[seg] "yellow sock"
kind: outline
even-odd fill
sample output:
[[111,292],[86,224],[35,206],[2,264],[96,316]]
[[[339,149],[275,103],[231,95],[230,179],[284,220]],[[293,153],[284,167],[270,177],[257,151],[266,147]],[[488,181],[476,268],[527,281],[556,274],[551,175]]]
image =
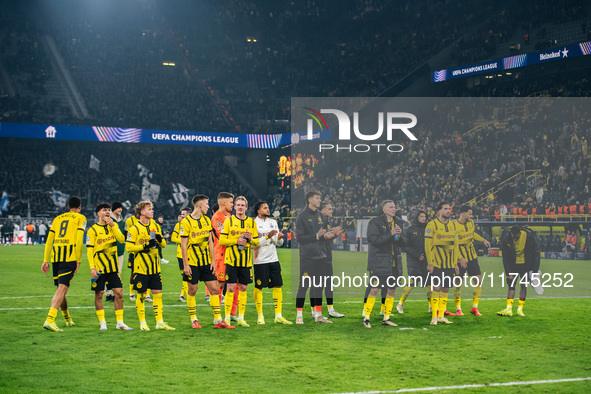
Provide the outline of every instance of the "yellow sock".
[[240,291],[238,301],[238,314],[243,318],[245,313],[247,298],[247,292],[245,291]]
[[406,299],[412,290],[413,288],[414,287],[406,286],[403,291],[399,302],[403,305]]
[[278,287],[273,289],[273,298],[275,306],[275,313],[276,317],[278,317],[282,316],[282,301],[283,297],[282,292],[282,288]]
[[116,319],[117,323],[122,323],[123,321],[123,309],[118,309],[120,310],[115,310]]
[[54,323],[55,319],[57,315],[57,309],[52,307],[49,310],[48,314],[47,319],[46,319],[49,324]]
[[214,296],[210,296],[210,306],[212,310],[214,316],[214,320],[217,322],[221,321],[221,315],[220,298],[216,295]]
[[162,293],[155,293],[157,294],[153,294],[153,307],[155,315],[156,321],[158,323],[162,323],[163,321],[163,297]]
[[145,321],[145,306],[144,302],[146,294],[139,294],[136,298],[136,309],[137,313],[140,323]]
[[134,295],[134,286],[135,285],[131,284],[129,286],[130,295]]
[[474,287],[473,292],[473,308],[477,308],[479,303],[480,298],[482,289],[482,285]]
[[105,314],[104,309],[102,310],[96,310],[96,312],[99,322],[105,322]]
[[454,287],[454,298],[456,309],[461,309],[461,294],[462,288],[460,287]]
[[188,282],[184,281],[182,281],[182,285],[181,296],[189,295],[188,294]]
[[445,316],[444,313],[446,309],[448,300],[448,293],[442,292],[440,292],[439,305],[439,318],[443,318]]
[[230,318],[231,314],[233,301],[234,297],[234,292],[227,291],[226,293],[225,300],[225,316],[226,318]]
[[440,297],[441,293],[437,291],[433,291],[432,293],[431,304],[432,314],[432,318],[437,318],[438,316]]
[[196,313],[196,296],[187,295],[186,302],[187,300],[187,305],[191,321],[193,321],[197,320]]
[[514,299],[507,299],[507,307],[508,309],[512,309],[513,303],[514,303]]
[[386,309],[386,307],[385,303],[381,303],[380,312],[381,313],[385,313]]
[[263,316],[263,305],[262,307],[263,301],[263,297],[262,290],[255,287],[253,291],[254,300],[256,309],[257,312],[259,317]]
[[432,293],[432,291],[431,290],[427,290],[427,299],[429,304],[431,303]]
[[150,297],[151,290],[149,289],[147,289],[146,294],[147,297]]
[[384,320],[389,319],[390,315],[391,315],[394,303],[394,297],[387,295],[385,303],[385,309]]
[[522,299],[518,300],[518,308],[523,309],[525,302],[525,300],[520,300]]
[[62,310],[62,314],[64,318],[65,321],[68,322],[72,321],[72,318],[70,316],[69,311],[67,308],[66,310]]
[[368,296],[364,311],[365,311],[365,318],[368,319],[370,318],[370,315],[375,303],[377,297],[369,295],[371,296]]

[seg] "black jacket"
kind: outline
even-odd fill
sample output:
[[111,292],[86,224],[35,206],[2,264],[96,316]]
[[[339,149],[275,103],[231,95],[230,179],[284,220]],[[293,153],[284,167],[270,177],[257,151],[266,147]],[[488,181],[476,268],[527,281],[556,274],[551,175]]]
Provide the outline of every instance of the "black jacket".
[[296,223],[296,238],[300,246],[300,259],[317,260],[326,260],[327,257],[323,238],[317,239],[317,233],[322,228],[326,229],[327,223],[326,216],[318,210],[313,211],[307,206],[304,211],[297,216]]
[[[540,262],[540,253],[536,238],[533,232],[528,229],[522,228],[525,232],[527,237],[525,247],[525,260],[527,271],[532,271],[536,272],[539,270]],[[516,253],[513,240],[509,231],[503,238],[501,245],[503,264],[506,269],[513,266],[516,261]]]
[[[336,237],[331,239],[321,238],[321,239],[323,243],[324,251],[327,257],[328,261],[332,262],[332,247],[334,240],[335,242]],[[334,226],[331,226],[330,221],[327,216],[326,221],[326,226],[327,230],[329,230]]]
[[[404,250],[407,254],[407,267],[409,264],[416,266],[427,265],[424,236],[427,222],[423,223],[418,222],[418,217],[420,213],[427,213],[423,210],[416,211],[413,224],[404,231]],[[422,262],[419,260],[422,254],[425,257]]]
[[[401,232],[398,242],[394,240],[394,236],[392,235],[388,225],[387,219],[385,215],[381,215],[371,220],[368,225],[367,236],[369,244],[369,248],[367,270],[376,275],[392,275],[394,266],[398,275],[402,275],[402,264],[396,264],[395,255],[399,254],[397,250],[404,244],[404,237]],[[403,223],[402,219],[394,216],[394,223],[402,227]],[[393,254],[392,249],[393,245],[396,253]]]

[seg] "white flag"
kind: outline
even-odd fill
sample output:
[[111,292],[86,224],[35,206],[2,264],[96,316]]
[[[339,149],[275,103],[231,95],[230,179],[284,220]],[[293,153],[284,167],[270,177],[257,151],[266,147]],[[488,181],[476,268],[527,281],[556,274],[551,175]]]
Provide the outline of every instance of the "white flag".
[[89,168],[92,169],[96,170],[98,173],[100,170],[100,160],[93,155],[91,153]]
[[53,191],[52,190],[51,195],[50,197],[53,203],[60,208],[65,208],[66,206],[67,201],[70,196],[59,191]]
[[173,198],[175,203],[178,204],[184,204],[187,202],[188,198],[188,191],[190,190],[183,185],[179,183],[175,184],[175,183],[172,184],[173,192]]
[[140,164],[138,164],[137,167],[139,171],[139,178],[146,177],[152,178],[152,174],[149,169],[148,169],[144,166]]
[[146,177],[143,180],[142,191],[141,196],[142,200],[148,200],[153,202],[157,202],[160,192],[160,186],[155,184],[151,184]]

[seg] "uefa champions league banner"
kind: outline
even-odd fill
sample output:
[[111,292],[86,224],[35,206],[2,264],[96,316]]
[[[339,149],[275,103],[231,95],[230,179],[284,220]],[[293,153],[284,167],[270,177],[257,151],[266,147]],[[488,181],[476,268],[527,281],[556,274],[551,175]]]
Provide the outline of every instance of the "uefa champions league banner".
[[591,53],[591,41],[577,44],[568,45],[551,49],[508,57],[449,69],[439,70],[432,73],[432,82],[441,82],[453,79],[504,70],[508,70],[516,68],[576,57],[590,55]]
[[[57,140],[70,140],[104,142],[144,143],[230,147],[264,149],[273,149],[279,146],[295,143],[306,140],[307,132],[276,134],[251,134],[217,133],[182,131],[157,130],[130,128],[123,128],[96,126],[74,126],[39,124],[7,123],[1,122],[0,127],[0,137],[27,138]],[[330,130],[319,130],[314,139],[331,140],[331,134]]]

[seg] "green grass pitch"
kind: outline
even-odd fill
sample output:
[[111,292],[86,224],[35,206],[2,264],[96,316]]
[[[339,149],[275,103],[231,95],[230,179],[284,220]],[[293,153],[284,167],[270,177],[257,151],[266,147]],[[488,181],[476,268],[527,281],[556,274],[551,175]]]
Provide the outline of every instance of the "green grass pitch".
[[[348,316],[331,324],[314,324],[306,305],[304,325],[281,326],[273,324],[274,311],[270,291],[264,290],[266,325],[257,327],[251,284],[246,319],[252,327],[214,331],[210,307],[203,299],[204,286],[200,285],[197,312],[204,329],[191,330],[186,304],[179,303],[180,279],[173,246],[165,249],[165,257],[172,262],[163,266],[165,321],[178,330],[171,332],[141,332],[135,309],[128,296],[129,270],[123,269],[125,320],[135,331],[125,332],[116,330],[112,303],[104,303],[109,331],[100,332],[90,289],[90,275],[85,255],[79,272],[73,281],[68,298],[75,327],[67,328],[60,313],[55,321],[65,332],[55,333],[41,329],[54,291],[52,279],[41,273],[43,246],[0,246],[0,271],[3,277],[0,289],[0,392],[256,392],[339,392],[393,390],[417,388],[579,378],[591,377],[591,328],[590,309],[591,261],[542,260],[542,270],[549,273],[573,273],[572,288],[550,287],[541,298],[530,289],[525,308],[526,317],[498,317],[495,312],[505,307],[506,290],[497,275],[492,283],[485,281],[480,306],[483,317],[469,315],[452,318],[454,325],[431,327],[423,289],[415,289],[406,305],[404,314],[392,314],[399,328],[380,326],[379,305],[374,306],[371,330],[361,327],[362,300],[358,298],[336,298],[335,307]],[[591,392],[591,380],[466,389],[461,392]],[[290,295],[290,250],[280,250],[284,275],[284,316],[295,322],[295,304]],[[334,265],[363,274],[367,257],[365,253],[335,252]],[[498,275],[502,270],[501,258],[481,258],[482,270]],[[463,310],[470,311],[471,290],[463,290]],[[148,307],[146,313],[148,324],[155,329],[153,311]]]

